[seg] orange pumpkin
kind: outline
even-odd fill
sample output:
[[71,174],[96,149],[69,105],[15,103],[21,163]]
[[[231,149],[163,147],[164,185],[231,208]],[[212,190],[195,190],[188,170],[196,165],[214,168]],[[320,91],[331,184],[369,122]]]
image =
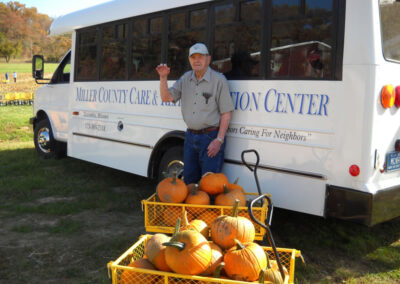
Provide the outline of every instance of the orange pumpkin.
[[238,176],[233,183],[229,183],[227,186],[228,190],[239,190],[243,192],[245,195],[245,192],[243,188],[238,184],[239,178]]
[[161,243],[168,242],[170,239],[170,237],[164,234],[158,233],[149,238],[145,245],[144,250],[145,255],[154,266],[159,270],[168,272],[171,271],[171,270],[166,263],[165,258],[165,251],[166,247]]
[[169,242],[163,244],[167,246],[165,256],[166,261],[169,267],[175,272],[180,274],[195,275],[202,273],[209,267],[211,260],[211,247],[206,238],[198,232],[194,230],[186,230],[179,232],[180,224],[180,217],[178,219],[174,234]]
[[233,206],[235,202],[235,200],[239,200],[239,206],[246,206],[246,197],[244,193],[239,189],[232,188],[230,191],[227,186],[228,185],[224,185],[223,188],[224,188],[224,192],[218,195],[215,199],[215,205],[224,206]]
[[208,172],[203,175],[201,179],[199,184],[201,189],[211,195],[215,195],[219,194],[223,192],[223,186],[224,184],[228,184],[228,180],[224,173],[214,173]]
[[[121,275],[120,282],[118,283],[124,284],[149,283],[155,283],[159,282],[161,277],[156,275],[142,273],[142,272],[131,271],[129,270],[124,270],[122,274]],[[142,258],[130,263],[127,267],[132,267],[144,269],[148,269],[155,270],[155,268],[149,260],[147,259]]]
[[[220,265],[223,259],[223,252],[221,248],[216,244],[212,242],[209,242],[211,247],[212,253],[211,251],[212,255],[211,261],[209,267],[201,274],[205,276],[214,275],[215,272]],[[220,276],[220,273],[219,273],[217,278],[221,277]]]
[[259,282],[261,283],[265,283],[265,282],[273,284],[283,284],[284,282],[281,274],[278,267],[276,269],[272,267],[268,256],[267,257],[267,268],[261,271]]
[[238,216],[238,208],[239,200],[236,200],[233,208],[233,212],[231,216],[222,215],[215,219],[211,226],[211,237],[214,242],[224,249],[229,249],[235,245],[235,239],[241,242],[253,242],[255,237],[255,228],[252,222],[248,219],[244,217]]
[[183,217],[183,221],[180,231],[187,230],[192,230],[190,229],[196,230],[196,231],[201,233],[205,238],[208,238],[209,236],[209,232],[210,228],[209,227],[204,221],[197,219],[195,219],[189,222],[188,220],[187,213],[188,215],[187,211],[184,211]]
[[224,261],[225,265],[224,269],[227,274],[231,279],[243,281],[254,281],[259,279],[260,272],[267,268],[267,258],[265,253],[262,247],[257,244],[252,242],[242,243],[235,239],[236,245],[227,251],[224,256]]
[[179,203],[183,202],[186,198],[188,194],[188,190],[186,184],[181,180],[177,178],[176,174],[178,173],[174,172],[173,177],[169,177],[164,179],[157,185],[157,190],[156,188],[157,195],[160,200],[161,201],[167,203]]
[[189,184],[188,187],[188,194],[185,200],[185,203],[188,204],[205,205],[209,205],[210,203],[210,198],[208,194],[206,192],[199,189],[199,185],[197,184]]

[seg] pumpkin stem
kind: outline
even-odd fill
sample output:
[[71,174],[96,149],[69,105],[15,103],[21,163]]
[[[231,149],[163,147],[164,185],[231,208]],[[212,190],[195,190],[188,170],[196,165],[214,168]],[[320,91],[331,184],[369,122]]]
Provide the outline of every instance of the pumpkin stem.
[[239,177],[237,177],[233,183],[234,184],[236,184],[237,186],[239,179]]
[[182,227],[185,228],[190,225],[189,224],[189,223],[187,215],[187,211],[185,210],[184,209],[183,218],[183,222]]
[[230,193],[229,192],[229,190],[226,184],[223,185],[224,194]]
[[240,200],[236,199],[235,200],[235,204],[234,202],[233,208],[232,217],[237,217],[238,215],[238,209]]
[[185,249],[185,243],[181,242],[173,241],[168,242],[162,243],[162,245],[167,246],[174,247],[178,249],[180,250],[178,251],[181,251]]
[[176,185],[177,181],[176,183],[177,175],[177,171],[174,171],[173,174],[171,184]]
[[260,271],[259,278],[259,283],[264,283],[265,281],[265,269],[263,269]]
[[225,263],[223,262],[221,262],[216,268],[214,272],[213,273],[213,277],[216,278],[220,278],[221,276],[221,272],[224,267],[225,267]]
[[267,269],[271,269],[272,267],[270,263],[270,260],[268,255],[266,253],[267,263]]
[[197,195],[198,193],[199,186],[196,182],[196,184],[194,184],[192,191],[192,195]]
[[179,232],[180,227],[181,223],[181,217],[180,219],[178,216],[177,221],[173,235],[173,237],[177,235]]
[[237,250],[241,250],[246,248],[245,247],[239,240],[235,239],[234,240],[237,246]]

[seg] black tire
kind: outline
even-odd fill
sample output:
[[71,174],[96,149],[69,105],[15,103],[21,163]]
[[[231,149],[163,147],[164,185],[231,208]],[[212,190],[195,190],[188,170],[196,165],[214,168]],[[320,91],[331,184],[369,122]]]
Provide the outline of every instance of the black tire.
[[157,178],[158,182],[165,178],[166,175],[169,176],[175,171],[177,171],[179,179],[183,177],[183,145],[181,146],[175,146],[168,149],[163,155],[160,161]]
[[43,119],[38,122],[35,126],[34,131],[34,140],[35,148],[39,156],[45,159],[55,158],[59,158],[65,155],[66,144],[56,141],[54,138],[52,130],[50,123],[48,119]]

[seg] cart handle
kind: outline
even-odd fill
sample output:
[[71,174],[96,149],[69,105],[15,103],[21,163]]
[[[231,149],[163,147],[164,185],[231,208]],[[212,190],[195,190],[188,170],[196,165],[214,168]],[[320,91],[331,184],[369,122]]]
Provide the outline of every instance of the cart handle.
[[[276,247],[270,228],[270,216],[272,216],[273,215],[269,212],[273,210],[273,205],[271,200],[269,196],[267,194],[263,194],[252,200],[251,201],[248,206],[249,214],[252,220],[266,230],[269,243],[272,248],[275,255],[276,259],[282,278],[283,279],[285,279],[285,275],[284,273],[282,264],[278,253]],[[255,218],[253,211],[253,207],[254,203],[263,198],[266,198],[268,202],[268,208],[267,224],[263,224],[262,222]]]
[[[262,195],[258,178],[257,174],[257,170],[259,163],[260,159],[259,155],[257,151],[253,149],[248,149],[250,150],[246,150],[242,151],[241,155],[242,163],[252,172],[254,172],[254,175],[256,183],[257,188],[259,195]],[[256,162],[254,165],[254,169],[245,159],[245,154],[247,153],[254,153],[256,156]]]

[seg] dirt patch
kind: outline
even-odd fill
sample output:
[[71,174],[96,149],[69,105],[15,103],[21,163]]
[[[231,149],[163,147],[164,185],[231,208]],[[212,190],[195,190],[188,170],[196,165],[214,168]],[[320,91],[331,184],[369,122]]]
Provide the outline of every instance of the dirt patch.
[[[0,211],[1,220],[0,233],[0,283],[112,283],[108,278],[106,265],[110,261],[114,260],[135,242],[139,236],[145,232],[142,212],[139,205],[130,212],[100,212],[96,210],[87,210],[76,214],[64,216],[51,216],[40,214],[32,214],[4,217],[10,212]],[[58,202],[73,202],[75,198],[59,197],[46,197],[35,201],[36,205]],[[72,228],[70,233],[66,232],[58,233],[57,229],[60,224],[71,224]],[[115,190],[123,195],[126,190],[133,190],[126,188],[120,188]],[[139,193],[135,202],[140,203],[143,193]]]

